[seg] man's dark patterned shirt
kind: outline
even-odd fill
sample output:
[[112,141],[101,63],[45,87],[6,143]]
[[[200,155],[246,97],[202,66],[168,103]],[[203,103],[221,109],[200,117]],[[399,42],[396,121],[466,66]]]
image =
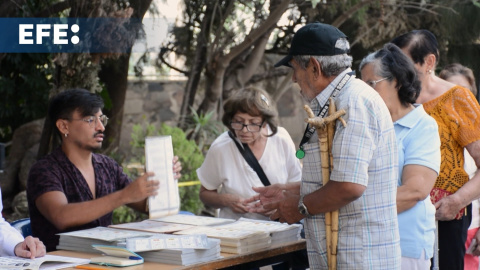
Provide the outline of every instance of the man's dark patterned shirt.
[[[91,191],[85,179],[79,170],[75,166],[66,156],[60,147],[35,163],[30,170],[27,185],[27,195],[33,236],[38,237],[45,245],[48,251],[56,250],[59,240],[58,233],[111,225],[112,221],[112,213],[110,213],[82,226],[72,227],[64,231],[59,230],[40,213],[35,204],[35,200],[44,193],[52,191],[59,191],[64,193],[69,203],[75,203],[93,200]],[[122,169],[114,160],[106,156],[98,154],[93,154],[92,161],[94,167],[96,191],[95,198],[99,198],[107,195],[122,189],[131,182]]]

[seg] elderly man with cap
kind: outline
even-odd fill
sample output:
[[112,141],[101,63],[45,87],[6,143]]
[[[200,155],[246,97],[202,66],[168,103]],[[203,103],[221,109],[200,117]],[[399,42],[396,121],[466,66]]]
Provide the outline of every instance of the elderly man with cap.
[[314,127],[307,126],[296,157],[303,158],[302,180],[300,184],[276,185],[266,187],[252,188],[259,194],[249,200],[258,202],[255,206],[276,210],[270,218],[284,222],[293,223],[305,218],[305,229],[310,269],[327,269],[327,251],[324,213],[339,209],[339,230],[336,269],[400,269],[400,250],[396,208],[396,186],[398,174],[397,149],[393,125],[388,109],[379,94],[364,82],[356,78],[351,69],[352,57],[348,55],[349,45],[346,35],[333,26],[316,22],[307,25],[298,30],[293,38],[289,54],[274,66],[284,65],[293,69],[292,80],[300,86],[302,95],[308,101],[315,114],[324,118],[329,98],[333,98],[337,108],[347,110],[343,118],[347,123],[345,127],[338,121],[332,147],[333,163],[330,179],[326,185],[322,184],[321,165],[318,138]]

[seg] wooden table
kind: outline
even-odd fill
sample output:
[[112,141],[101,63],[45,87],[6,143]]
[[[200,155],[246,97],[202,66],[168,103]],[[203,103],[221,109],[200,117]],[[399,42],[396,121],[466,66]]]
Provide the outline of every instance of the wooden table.
[[[291,256],[295,254],[294,252],[307,249],[305,240],[301,240],[294,242],[286,243],[279,246],[271,247],[267,249],[259,251],[241,254],[220,253],[224,258],[208,262],[186,266],[146,262],[144,264],[128,267],[124,267],[120,268],[116,267],[107,267],[95,265],[88,265],[100,269],[143,270],[155,270],[159,269],[164,270],[182,269],[180,270],[193,269],[202,269],[206,270],[215,269],[248,269],[267,265],[278,262],[289,260]],[[48,254],[81,258],[86,258],[97,257],[98,254],[60,250],[52,252]]]

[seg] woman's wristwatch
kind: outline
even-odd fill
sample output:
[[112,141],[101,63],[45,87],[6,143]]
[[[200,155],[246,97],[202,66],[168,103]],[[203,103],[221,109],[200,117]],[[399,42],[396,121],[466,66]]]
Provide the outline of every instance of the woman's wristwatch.
[[307,208],[305,204],[303,203],[304,197],[306,195],[301,195],[300,198],[298,205],[298,209],[301,214],[307,217],[311,217],[310,213],[309,213]]

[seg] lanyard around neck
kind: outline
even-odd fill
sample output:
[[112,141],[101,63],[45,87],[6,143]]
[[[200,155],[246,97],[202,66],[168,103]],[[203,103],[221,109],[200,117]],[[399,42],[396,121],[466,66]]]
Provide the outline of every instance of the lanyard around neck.
[[[329,102],[327,101],[331,98],[335,100],[335,98],[348,81],[355,73],[356,72],[352,71],[344,75],[344,76],[340,82],[335,88],[329,98],[329,99],[327,99],[325,103],[317,115],[318,116],[322,118],[325,117],[329,107]],[[300,143],[299,148],[296,152],[296,157],[300,159],[302,159],[305,155],[305,153],[302,146],[308,142],[315,131],[315,127],[314,126],[310,126],[308,123],[304,133],[304,134]]]

